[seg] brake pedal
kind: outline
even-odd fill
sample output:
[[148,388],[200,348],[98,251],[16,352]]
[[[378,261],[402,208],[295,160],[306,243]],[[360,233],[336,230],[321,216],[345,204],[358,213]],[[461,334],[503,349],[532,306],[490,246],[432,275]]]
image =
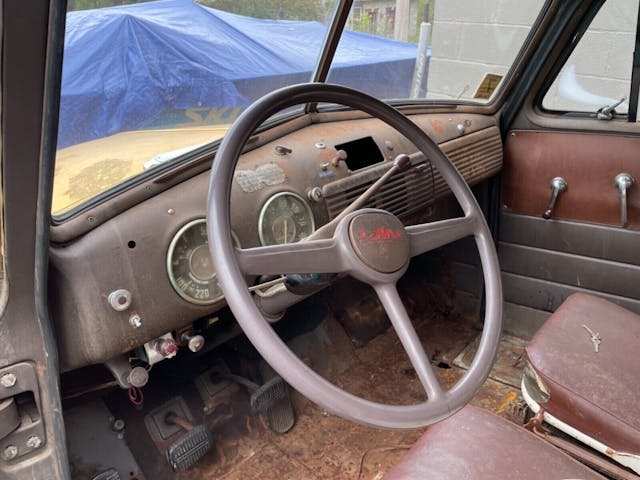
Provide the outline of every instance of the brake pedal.
[[261,415],[265,420],[270,429],[278,433],[285,433],[293,427],[295,420],[293,406],[291,401],[287,384],[281,377],[276,376],[252,392],[250,399],[250,405],[254,412]]
[[168,463],[174,472],[178,472],[189,468],[202,458],[214,445],[213,436],[209,429],[203,425],[193,426],[183,419],[175,415],[168,415],[166,421],[180,426],[187,431],[167,449],[166,456]]

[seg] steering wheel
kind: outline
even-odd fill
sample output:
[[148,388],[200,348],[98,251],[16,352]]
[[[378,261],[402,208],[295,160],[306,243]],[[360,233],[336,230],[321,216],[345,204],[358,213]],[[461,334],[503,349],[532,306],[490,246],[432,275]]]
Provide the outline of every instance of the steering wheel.
[[[488,377],[498,349],[502,318],[502,293],[499,264],[491,235],[481,210],[465,180],[435,142],[408,118],[392,107],[359,91],[340,86],[321,83],[309,83],[286,87],[266,95],[254,103],[241,114],[224,137],[212,166],[210,177],[207,218],[209,246],[221,288],[232,311],[245,334],[265,360],[294,388],[329,412],[365,425],[389,428],[412,428],[431,424],[450,416],[468,403]],[[246,142],[255,129],[276,113],[293,105],[326,102],[344,105],[366,112],[393,127],[410,141],[432,162],[451,189],[464,213],[463,217],[405,227],[393,214],[377,209],[356,210],[340,220],[332,237],[289,244],[243,249],[236,249],[232,240],[229,207],[235,166]],[[381,301],[426,393],[426,401],[418,404],[397,406],[373,402],[345,391],[318,375],[290,350],[260,313],[246,285],[245,275],[305,274],[303,273],[345,273],[370,284]],[[471,366],[460,380],[448,391],[442,388],[396,289],[396,283],[406,271],[410,258],[470,235],[474,236],[480,256],[485,284],[486,300],[484,326],[477,352]]]

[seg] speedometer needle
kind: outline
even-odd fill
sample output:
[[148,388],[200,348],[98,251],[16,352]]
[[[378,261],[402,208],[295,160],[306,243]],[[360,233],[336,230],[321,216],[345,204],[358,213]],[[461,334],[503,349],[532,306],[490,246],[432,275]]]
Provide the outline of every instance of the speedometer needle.
[[287,240],[288,228],[288,223],[286,217],[284,220],[284,243],[288,243]]

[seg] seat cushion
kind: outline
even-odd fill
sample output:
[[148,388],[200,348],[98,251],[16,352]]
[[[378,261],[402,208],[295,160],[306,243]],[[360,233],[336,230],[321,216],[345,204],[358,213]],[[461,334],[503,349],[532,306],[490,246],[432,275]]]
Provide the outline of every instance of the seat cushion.
[[[550,400],[543,405],[550,414],[617,451],[640,455],[640,316],[600,298],[584,294],[574,294],[568,298],[546,322],[526,347],[526,354],[532,366],[546,384],[550,394]],[[583,325],[600,334],[601,342],[597,353],[590,335]]]
[[507,479],[530,480],[559,480],[563,479],[600,480],[604,478],[530,432],[487,411],[468,405],[450,418],[429,428],[404,458],[384,476],[384,480],[486,480]]

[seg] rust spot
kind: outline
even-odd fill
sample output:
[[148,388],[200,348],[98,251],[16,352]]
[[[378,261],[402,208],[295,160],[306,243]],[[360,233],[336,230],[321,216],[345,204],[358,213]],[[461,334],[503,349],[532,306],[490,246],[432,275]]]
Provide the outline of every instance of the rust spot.
[[437,133],[443,133],[445,129],[442,123],[438,120],[435,119],[430,121],[434,129]]
[[502,402],[498,407],[496,410],[496,413],[501,413],[505,411],[511,402],[515,400],[518,396],[517,392],[513,391],[512,391],[508,393],[507,393]]

